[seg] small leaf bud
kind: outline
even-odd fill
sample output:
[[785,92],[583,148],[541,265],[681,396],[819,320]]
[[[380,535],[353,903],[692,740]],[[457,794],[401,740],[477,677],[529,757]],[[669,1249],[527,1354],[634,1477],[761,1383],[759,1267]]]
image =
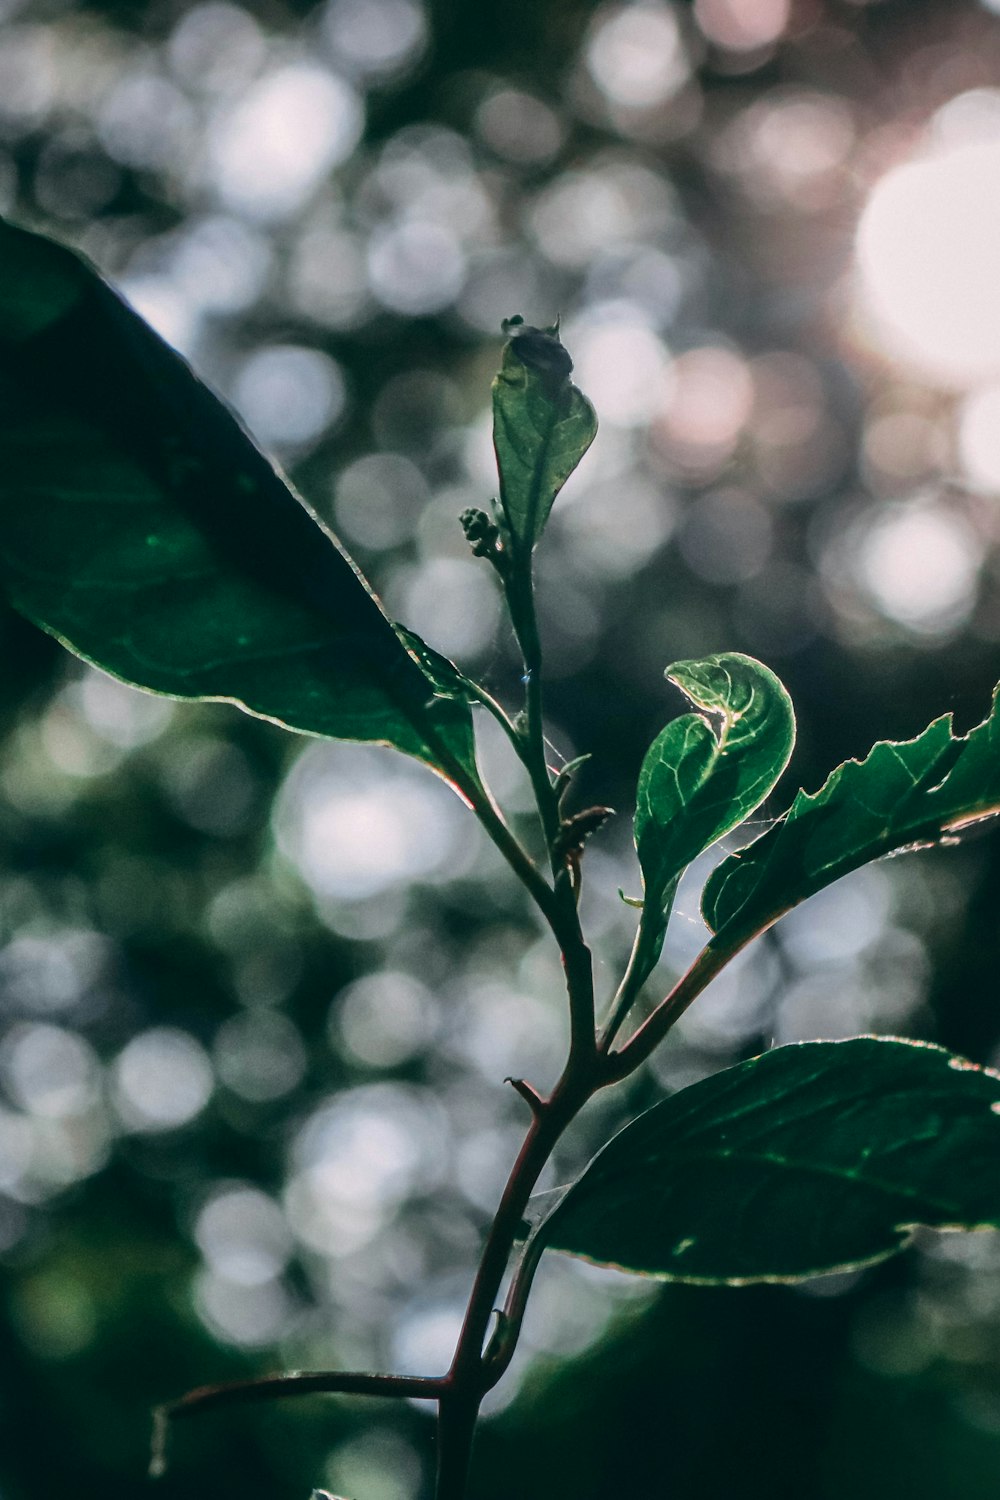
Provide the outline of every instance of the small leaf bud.
[[511,340],[511,346],[522,364],[535,371],[558,386],[568,378],[573,368],[573,361],[558,336],[557,324],[553,330],[535,328],[518,320],[505,320],[503,330]]
[[556,845],[556,852],[567,857],[572,857],[581,851],[585,842],[614,814],[614,809],[604,806],[594,806],[577,813],[562,822]]
[[469,507],[460,514],[459,520],[474,556],[484,558],[500,571],[504,565],[505,559],[501,545],[499,529],[483,510]]
[[477,550],[485,547],[487,550],[495,543],[498,536],[498,530],[484,511],[474,508],[468,508],[461,513],[459,519],[467,539],[477,555],[483,555],[482,551]]

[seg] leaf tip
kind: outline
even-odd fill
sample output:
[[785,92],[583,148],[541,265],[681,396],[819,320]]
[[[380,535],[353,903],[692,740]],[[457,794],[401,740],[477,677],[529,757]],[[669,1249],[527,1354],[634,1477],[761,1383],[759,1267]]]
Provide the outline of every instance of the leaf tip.
[[540,328],[529,325],[519,316],[503,320],[502,330],[508,339],[507,348],[523,366],[537,374],[554,382],[558,388],[567,380],[573,369],[573,360],[559,338],[559,321],[547,328]]

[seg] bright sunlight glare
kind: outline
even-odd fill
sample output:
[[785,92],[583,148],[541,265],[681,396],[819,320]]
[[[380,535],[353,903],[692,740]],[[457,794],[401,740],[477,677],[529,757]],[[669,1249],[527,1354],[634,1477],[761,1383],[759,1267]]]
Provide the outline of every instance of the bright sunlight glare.
[[951,145],[892,169],[875,185],[860,221],[857,237],[857,257],[862,296],[868,316],[866,334],[931,385],[962,390],[1000,374],[1000,200],[994,188],[1000,175],[1000,138]]

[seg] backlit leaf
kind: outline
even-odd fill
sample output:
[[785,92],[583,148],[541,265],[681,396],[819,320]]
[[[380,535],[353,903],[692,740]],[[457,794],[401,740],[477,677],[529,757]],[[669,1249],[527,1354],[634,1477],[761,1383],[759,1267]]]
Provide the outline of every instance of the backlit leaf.
[[768,795],[788,763],[794,742],[795,724],[791,700],[777,677],[757,660],[737,653],[721,653],[702,660],[677,662],[666,672],[701,712],[682,715],[666,726],[646,754],[638,779],[635,840],[645,885],[643,936],[646,951],[642,967],[647,973],[658,958],[666,923],[665,908],[681,871],[701,852],[748,817]]
[[448,776],[467,781],[475,775],[470,709],[423,670],[420,655],[402,642],[363,579],[340,546],[252,443],[231,413],[80,257],[40,236],[0,223],[0,577],[13,605],[88,661],[137,686],[179,698],[224,699],[291,729],[336,738],[382,742],[417,756]]
[[494,442],[500,478],[500,505],[512,545],[530,551],[541,534],[555,498],[591,444],[597,431],[597,418],[589,401],[569,379],[573,363],[555,331],[535,329],[513,320],[506,327],[511,336],[504,348],[501,368],[493,383]]
[[781,1047],[688,1087],[639,1117],[616,1136],[564,1195],[540,1231],[547,1245],[602,1263],[668,1279],[713,1282],[793,1280],[882,1259],[905,1246],[913,1225],[959,1228],[1000,1226],[1000,1075],[971,1065],[934,1046],[895,1040],[860,1038]]
[[786,816],[761,837],[722,862],[706,884],[702,910],[720,945],[735,943],[764,928],[790,908],[853,869],[894,850],[931,843],[1000,809],[1000,714],[995,693],[990,717],[964,737],[954,736],[950,714],[933,721],[916,739],[903,742],[877,742],[863,762],[849,760],[835,770],[816,794],[798,793]]

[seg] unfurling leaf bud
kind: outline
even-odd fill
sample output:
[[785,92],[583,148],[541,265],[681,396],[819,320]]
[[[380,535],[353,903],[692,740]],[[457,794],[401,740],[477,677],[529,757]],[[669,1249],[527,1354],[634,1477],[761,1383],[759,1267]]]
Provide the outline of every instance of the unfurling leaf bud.
[[499,513],[495,515],[512,569],[523,570],[542,533],[556,497],[590,446],[597,430],[597,419],[589,400],[571,383],[572,360],[560,340],[558,323],[546,328],[529,327],[519,317],[506,320],[502,328],[508,339],[503,350],[501,367],[493,383],[493,436],[500,477]]
[[504,320],[503,331],[510,340],[514,351],[520,361],[526,366],[552,382],[557,387],[566,381],[573,369],[573,361],[558,335],[558,323],[549,329],[540,329],[526,324],[519,318]]

